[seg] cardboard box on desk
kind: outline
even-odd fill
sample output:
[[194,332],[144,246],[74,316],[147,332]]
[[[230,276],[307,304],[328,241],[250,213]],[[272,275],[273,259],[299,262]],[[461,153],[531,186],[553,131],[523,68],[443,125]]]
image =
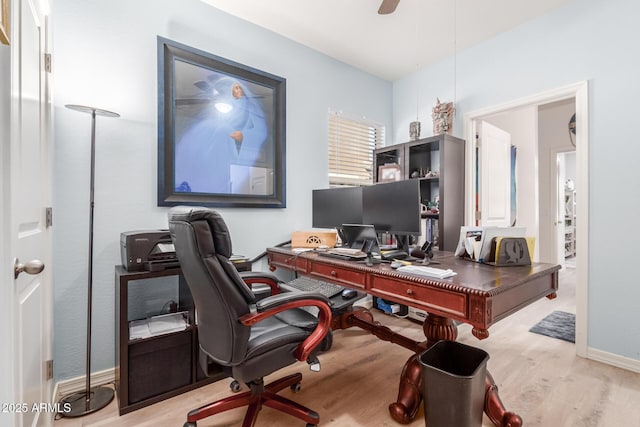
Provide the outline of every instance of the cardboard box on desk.
[[330,248],[335,247],[337,239],[337,233],[334,231],[297,231],[292,233],[291,244],[292,248],[316,248],[320,246],[325,246]]

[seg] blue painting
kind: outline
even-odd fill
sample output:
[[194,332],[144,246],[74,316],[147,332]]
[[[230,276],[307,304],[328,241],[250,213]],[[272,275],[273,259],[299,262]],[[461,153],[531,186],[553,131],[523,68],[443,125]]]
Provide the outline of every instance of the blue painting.
[[285,207],[285,79],[175,42],[158,37],[159,74],[158,173],[158,205],[163,206],[182,204],[211,206],[264,207]]

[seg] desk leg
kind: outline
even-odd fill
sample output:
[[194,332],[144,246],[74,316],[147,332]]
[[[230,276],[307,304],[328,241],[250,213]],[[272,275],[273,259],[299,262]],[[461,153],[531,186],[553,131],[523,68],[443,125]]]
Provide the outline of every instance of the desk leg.
[[[422,378],[422,369],[418,360],[419,353],[416,353],[407,360],[403,369],[401,376],[397,401],[389,405],[390,414],[395,421],[404,424],[408,424],[414,420],[421,404],[423,387]],[[499,427],[521,427],[523,422],[520,416],[506,410],[498,394],[498,387],[488,371],[485,383],[485,404],[484,411],[492,422]],[[427,340],[427,348],[441,339],[455,341],[457,337],[457,328],[453,321],[445,317],[429,314],[422,326]]]
[[[394,420],[400,423],[405,424],[412,422],[418,411],[422,401],[422,390],[423,386],[422,381],[421,367],[418,358],[419,354],[415,354],[408,359],[403,368],[401,375],[397,401],[389,405],[389,410],[390,414]],[[426,349],[442,339],[455,341],[457,337],[457,328],[452,320],[441,316],[428,314],[423,325],[423,329],[426,339]]]
[[495,425],[499,427],[518,427],[522,426],[523,422],[522,418],[518,415],[512,412],[507,412],[498,394],[498,388],[491,374],[487,370],[487,374],[485,384],[485,404],[484,411],[492,422]]
[[[376,321],[368,310],[360,308],[334,317],[332,323],[332,329],[346,329],[355,326],[368,331],[382,340],[403,346],[415,353],[406,361],[401,374],[397,401],[389,404],[389,411],[392,418],[398,423],[407,424],[414,420],[422,402],[422,371],[418,357],[424,350],[442,339],[454,341],[457,339],[457,327],[451,319],[440,316],[429,314],[423,325],[423,331],[428,341],[420,343],[398,334]],[[523,424],[520,416],[506,410],[498,394],[498,387],[488,371],[485,383],[485,412],[491,421],[498,427],[519,427]]]
[[440,340],[447,340],[454,341],[457,339],[458,333],[455,323],[450,319],[441,316],[435,315],[429,313],[426,318],[423,324],[423,330],[429,347]]

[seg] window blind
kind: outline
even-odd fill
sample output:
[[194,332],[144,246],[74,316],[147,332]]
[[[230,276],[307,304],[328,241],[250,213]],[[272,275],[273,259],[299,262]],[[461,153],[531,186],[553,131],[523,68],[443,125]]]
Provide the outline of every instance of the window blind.
[[356,119],[339,112],[329,111],[328,120],[328,166],[329,183],[331,187],[342,186],[372,185],[373,181],[373,150],[384,145],[385,129],[383,125],[364,119]]

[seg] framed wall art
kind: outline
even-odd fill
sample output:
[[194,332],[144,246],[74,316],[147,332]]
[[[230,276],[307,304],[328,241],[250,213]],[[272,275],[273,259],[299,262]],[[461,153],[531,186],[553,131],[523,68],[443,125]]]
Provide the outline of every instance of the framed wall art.
[[10,19],[10,0],[0,0],[0,43],[8,45],[10,44],[10,29],[9,25]]
[[188,205],[242,207],[285,207],[285,100],[286,80],[282,78],[158,36],[158,206]]

